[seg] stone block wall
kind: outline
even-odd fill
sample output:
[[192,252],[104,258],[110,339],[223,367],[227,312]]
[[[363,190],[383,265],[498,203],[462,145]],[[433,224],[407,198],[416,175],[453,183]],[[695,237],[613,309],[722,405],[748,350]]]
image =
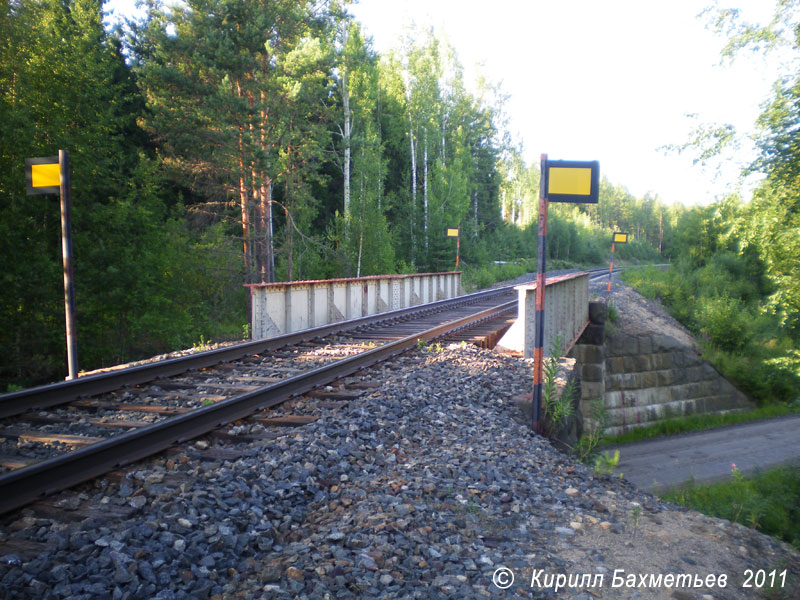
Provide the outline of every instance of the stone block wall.
[[591,406],[592,402],[604,399],[605,392],[606,350],[604,345],[578,343],[573,347],[570,356],[576,359],[576,370],[580,384],[579,407],[585,421],[592,413]]
[[632,428],[651,424],[656,421],[695,414],[723,413],[744,410],[752,407],[751,401],[724,378],[716,369],[693,350],[683,346],[672,337],[660,334],[646,334],[634,336],[614,335],[608,340],[604,382],[604,401],[608,416],[606,433],[615,435]]
[[749,409],[754,404],[693,350],[682,345],[672,337],[659,334],[629,335],[617,334],[606,336],[606,344],[578,343],[572,351],[580,381],[580,408],[588,427],[593,401],[602,400],[607,416],[605,432],[609,435],[616,435],[636,427],[650,425],[657,421],[694,414],[721,414]]

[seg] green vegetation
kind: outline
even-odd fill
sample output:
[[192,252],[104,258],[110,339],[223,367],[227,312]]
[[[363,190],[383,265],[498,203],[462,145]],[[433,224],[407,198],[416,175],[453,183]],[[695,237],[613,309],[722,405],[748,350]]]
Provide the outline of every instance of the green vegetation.
[[[781,63],[792,69],[778,82],[759,120],[758,152],[746,172],[765,174],[748,205],[733,195],[707,207],[688,210],[679,218],[676,236],[665,254],[674,260],[670,271],[642,270],[627,273],[625,278],[650,298],[660,298],[672,313],[702,339],[704,353],[720,370],[763,405],[754,414],[681,419],[680,430],[685,431],[688,422],[699,427],[782,414],[800,409],[800,246],[800,148],[795,141],[800,120],[800,74],[783,55]],[[664,498],[706,513],[748,525],[800,547],[800,472],[795,465],[746,477],[732,464],[732,481],[709,486],[692,485],[666,494]],[[800,50],[798,1],[778,2],[774,16],[764,28],[741,21],[740,11],[714,8],[708,11],[717,30],[729,36],[723,54],[731,59],[744,49],[766,54],[778,47],[797,56]],[[727,146],[737,139],[733,126],[716,124],[701,127],[687,147],[695,147],[702,162],[721,156]],[[665,422],[660,433],[677,425]]]
[[[24,159],[69,150],[72,164],[74,259],[80,368],[92,369],[214,340],[247,336],[247,283],[453,269],[456,250],[444,229],[459,226],[465,286],[474,289],[536,270],[539,164],[527,165],[502,128],[503,94],[487,83],[468,91],[456,53],[427,29],[411,31],[400,49],[379,56],[347,10],[350,1],[274,0],[188,0],[178,3],[147,2],[141,19],[111,31],[103,28],[103,3],[95,0],[34,0],[5,2],[0,11],[0,297],[1,390],[51,381],[64,375],[64,337],[58,204],[54,196],[25,197]],[[800,178],[787,136],[796,130],[798,87],[786,85],[765,113],[759,165],[769,175],[749,207],[722,204],[698,211],[665,205],[654,195],[637,198],[603,177],[598,205],[551,205],[548,226],[548,270],[607,262],[612,231],[628,231],[630,242],[616,249],[616,259],[637,265],[673,257],[681,280],[691,273],[693,282],[661,287],[683,299],[675,304],[709,340],[708,352],[730,372],[746,373],[752,394],[789,399],[795,396],[800,328],[799,208]]]
[[595,400],[591,402],[590,415],[585,415],[584,424],[584,431],[573,451],[581,462],[588,463],[596,458],[597,449],[606,438],[604,431],[608,418],[608,414],[603,400]]
[[[705,357],[741,389],[762,404],[774,402],[792,402],[800,397],[800,353],[795,349],[797,334],[781,324],[780,317],[769,308],[775,287],[771,286],[760,265],[749,251],[738,254],[727,248],[711,254],[698,256],[695,262],[682,258],[668,270],[647,268],[625,271],[623,278],[647,298],[660,298],[672,315],[698,336]],[[691,243],[686,249],[687,255],[698,250]],[[736,239],[728,238],[733,245]]]
[[[795,401],[800,395],[800,249],[800,149],[795,138],[800,121],[800,77],[795,64],[782,55],[779,63],[787,66],[758,120],[757,154],[743,174],[761,173],[765,176],[746,205],[735,194],[704,208],[691,209],[679,217],[673,242],[665,254],[675,261],[669,272],[631,272],[627,278],[647,295],[660,298],[677,318],[703,339],[706,356],[726,375],[761,403]],[[722,55],[731,60],[746,49],[766,56],[777,48],[796,57],[800,52],[800,39],[794,34],[800,26],[797,0],[777,3],[774,15],[764,27],[744,22],[739,11],[711,7],[706,13],[715,29],[728,37]],[[735,144],[738,134],[730,124],[702,125],[683,149],[694,149],[699,161],[724,160],[726,148]]]
[[[486,288],[497,282],[509,281],[526,274],[531,274],[534,278],[537,271],[536,257],[507,261],[490,262],[478,266],[462,265],[462,284],[467,291],[474,291]],[[548,261],[547,268],[548,272],[556,270],[590,268],[590,263],[575,262],[570,260],[554,259]]]
[[542,369],[542,401],[544,422],[549,436],[554,435],[568,420],[574,414],[574,396],[576,389],[576,380],[572,378],[568,379],[563,386],[560,393],[558,393],[558,383],[557,379],[560,368],[559,362],[562,358],[563,348],[563,342],[560,336],[556,336],[551,345],[549,357],[544,359]]
[[573,450],[576,457],[582,462],[592,466],[594,474],[599,477],[605,477],[609,475],[617,468],[620,457],[620,450],[615,450],[613,454],[608,451],[598,452],[600,446],[605,444],[606,436],[604,432],[608,417],[606,408],[603,400],[596,400],[591,403],[590,413],[584,420],[584,431]]
[[489,287],[496,282],[513,280],[527,273],[536,273],[537,269],[535,260],[528,259],[499,264],[492,262],[482,265],[474,267],[465,264],[462,270],[462,286],[468,291],[474,291]]
[[617,324],[619,321],[619,312],[616,306],[611,298],[609,298],[607,303],[608,317],[608,321],[613,324]]
[[752,477],[746,477],[732,464],[732,480],[714,485],[691,485],[662,495],[665,500],[678,503],[703,513],[741,523],[785,541],[800,550],[800,470],[795,467],[780,468],[757,474]]
[[635,537],[638,527],[640,517],[642,512],[640,507],[638,503],[634,503],[635,505],[631,512],[631,519],[633,526],[632,537]]
[[610,475],[617,467],[620,459],[620,451],[616,449],[612,455],[607,451],[597,455],[594,460],[593,471],[595,475],[602,476]]

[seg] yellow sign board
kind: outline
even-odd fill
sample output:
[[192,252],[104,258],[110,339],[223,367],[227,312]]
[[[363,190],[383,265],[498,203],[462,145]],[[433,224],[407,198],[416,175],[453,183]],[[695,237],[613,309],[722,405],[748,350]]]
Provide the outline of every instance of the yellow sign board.
[[447,237],[458,237],[459,235],[459,229],[457,228],[448,228],[447,231]]
[[613,235],[613,243],[627,243],[628,241],[628,233],[616,232]]
[[61,175],[59,160],[57,156],[54,157],[43,157],[26,159],[26,169],[27,195],[54,193],[60,193]]
[[551,168],[549,175],[549,185],[548,190],[549,194],[573,194],[585,196],[589,196],[591,189],[591,169],[585,168]]
[[599,188],[599,163],[595,161],[588,162],[570,161],[548,161],[547,162],[545,193],[549,201],[554,202],[597,203]]

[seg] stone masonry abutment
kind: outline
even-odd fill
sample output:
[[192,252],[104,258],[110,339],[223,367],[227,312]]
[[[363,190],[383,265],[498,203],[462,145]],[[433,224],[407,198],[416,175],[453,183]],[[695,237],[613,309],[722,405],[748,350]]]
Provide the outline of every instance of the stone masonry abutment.
[[592,414],[592,403],[601,400],[606,412],[605,434],[617,435],[633,428],[651,425],[659,421],[695,414],[721,414],[754,408],[752,401],[735,387],[693,349],[684,346],[670,336],[658,333],[630,335],[623,332],[610,332],[605,327],[606,313],[604,303],[590,303],[590,326],[569,354],[576,359],[576,368],[580,383],[580,408],[585,420]]

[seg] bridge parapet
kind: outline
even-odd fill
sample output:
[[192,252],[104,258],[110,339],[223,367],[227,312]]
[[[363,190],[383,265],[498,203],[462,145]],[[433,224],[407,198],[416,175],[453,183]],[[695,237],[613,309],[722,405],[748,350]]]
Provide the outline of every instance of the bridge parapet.
[[[546,282],[543,349],[545,357],[550,357],[555,337],[560,337],[562,344],[562,356],[574,345],[589,323],[589,298],[588,289],[589,273],[580,272],[547,278]],[[523,323],[524,347],[524,358],[533,358],[534,343],[536,334],[535,301],[536,282],[515,287],[519,294],[518,311],[518,322]]]
[[437,273],[384,275],[356,278],[249,284],[251,295],[251,339],[262,339],[338,322],[451,298],[462,294],[460,271]]
[[[562,339],[562,355],[565,355],[576,342],[589,323],[589,297],[588,288],[589,274],[584,271],[565,275],[550,277],[546,279],[544,340],[543,349],[545,357],[550,357],[553,343],[558,335]],[[520,352],[527,358],[533,358],[535,339],[535,293],[537,285],[535,282],[514,287],[518,293],[518,313],[517,320],[497,344],[496,348],[501,351]]]

